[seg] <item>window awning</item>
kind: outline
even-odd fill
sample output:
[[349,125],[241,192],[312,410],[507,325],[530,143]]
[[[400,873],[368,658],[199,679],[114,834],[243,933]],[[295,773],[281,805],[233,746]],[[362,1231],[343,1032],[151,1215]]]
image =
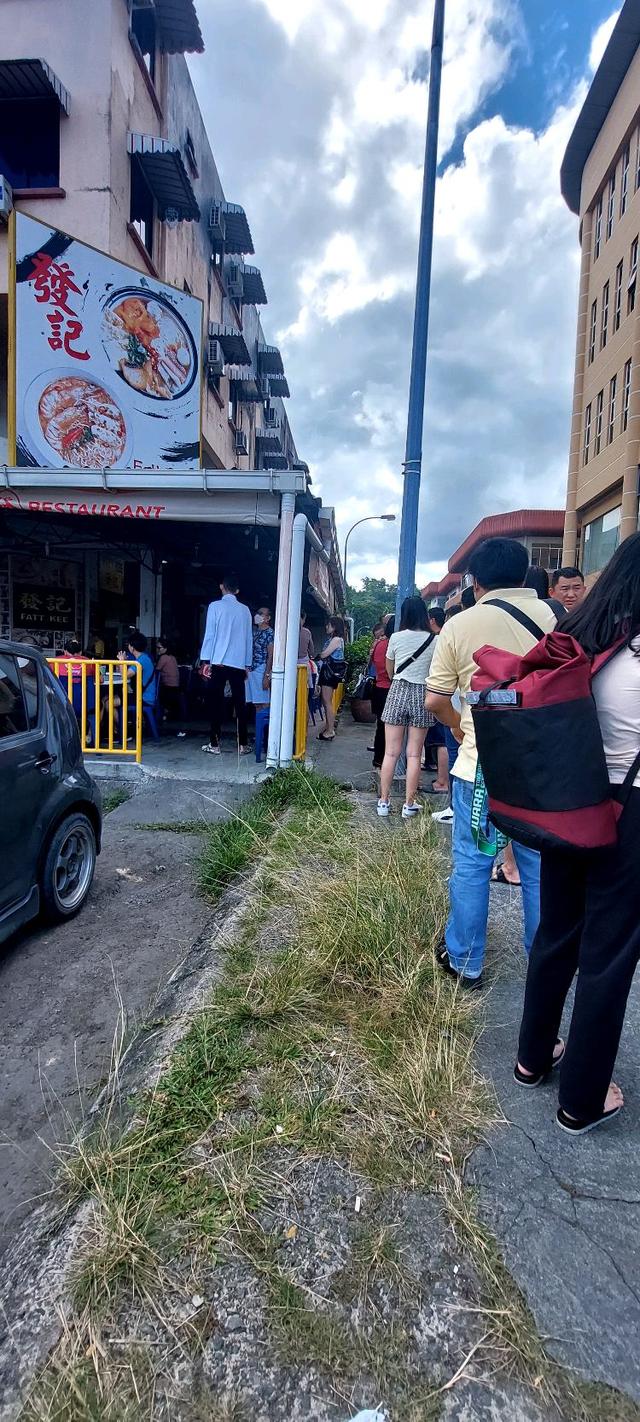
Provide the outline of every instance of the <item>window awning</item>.
[[0,60],[0,100],[10,100],[40,98],[55,98],[65,114],[69,115],[70,105],[70,95],[45,60],[36,58]]
[[269,376],[284,376],[284,367],[280,350],[276,347],[263,344],[258,344],[258,362],[260,373]]
[[177,214],[177,220],[199,220],[200,212],[190,180],[184,165],[180,149],[169,141],[155,136],[129,132],[128,137],[128,151],[133,161],[139,164],[149,187],[158,205],[160,219],[164,220],[170,214]]
[[288,459],[284,452],[267,448],[264,453],[263,458],[265,468],[278,469],[288,469]]
[[253,254],[255,250],[245,210],[240,206],[226,202],[220,205],[224,221],[224,242],[226,254],[233,255]]
[[243,334],[233,327],[226,326],[211,321],[209,325],[209,338],[217,340],[221,346],[226,364],[234,366],[245,367],[251,365],[251,358]]
[[243,403],[256,404],[261,403],[263,397],[255,375],[245,367],[231,366],[227,370],[232,390],[238,400]]
[[161,32],[162,47],[167,53],[203,52],[204,45],[195,7],[194,0],[155,0],[155,9],[159,28]]
[[245,264],[243,271],[243,302],[247,304],[260,305],[267,304],[267,297],[261,273],[257,267]]
[[267,446],[274,451],[281,451],[283,446],[282,439],[282,428],[279,422],[276,422],[256,428],[255,435],[256,444]]
[[285,374],[272,376],[269,379],[270,394],[274,397],[285,398],[290,398],[290,390]]

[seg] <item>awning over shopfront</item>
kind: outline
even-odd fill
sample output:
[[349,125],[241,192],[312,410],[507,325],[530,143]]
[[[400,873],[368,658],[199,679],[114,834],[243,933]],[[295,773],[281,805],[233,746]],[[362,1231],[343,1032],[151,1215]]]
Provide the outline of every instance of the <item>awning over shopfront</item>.
[[218,341],[224,355],[225,363],[235,366],[244,367],[251,365],[251,357],[243,334],[234,327],[224,325],[214,322],[209,322],[209,339]]
[[133,162],[138,164],[157,203],[161,220],[170,213],[177,214],[177,220],[197,221],[201,214],[179,148],[168,140],[154,136],[129,132],[127,142],[128,150]]
[[79,518],[100,517],[113,524],[135,523],[142,531],[147,524],[172,521],[202,523],[278,525],[280,517],[280,495],[284,492],[305,493],[307,480],[301,472],[251,471],[244,473],[221,471],[185,472],[179,475],[136,471],[105,475],[65,470],[63,481],[59,470],[0,470],[0,512],[24,512],[40,515],[73,515]]
[[44,59],[38,58],[0,59],[0,100],[13,100],[39,98],[55,98],[66,115],[70,113],[70,97],[67,90]]
[[155,0],[155,10],[159,29],[161,33],[162,47],[167,53],[203,52],[204,45],[195,7],[194,0]]

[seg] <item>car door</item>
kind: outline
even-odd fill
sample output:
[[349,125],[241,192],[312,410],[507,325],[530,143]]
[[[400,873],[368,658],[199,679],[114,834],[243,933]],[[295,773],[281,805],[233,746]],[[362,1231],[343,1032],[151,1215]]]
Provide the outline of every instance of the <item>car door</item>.
[[25,656],[0,651],[0,913],[27,898],[35,883],[42,809],[50,790],[53,759],[47,747],[41,667],[25,648]]

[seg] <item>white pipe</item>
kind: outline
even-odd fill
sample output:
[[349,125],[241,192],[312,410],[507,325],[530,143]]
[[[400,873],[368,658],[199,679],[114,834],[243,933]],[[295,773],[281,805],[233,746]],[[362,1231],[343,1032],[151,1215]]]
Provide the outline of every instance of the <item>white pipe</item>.
[[271,683],[270,714],[267,759],[267,767],[276,768],[279,763],[281,736],[286,644],[287,640],[287,621],[291,565],[291,553],[295,507],[295,494],[283,493],[281,503],[281,517],[277,582],[274,625],[274,646]]
[[283,769],[292,764],[295,720],[298,654],[300,631],[300,617],[306,534],[308,523],[306,516],[300,512],[294,519],[293,527],[285,660],[279,762]]

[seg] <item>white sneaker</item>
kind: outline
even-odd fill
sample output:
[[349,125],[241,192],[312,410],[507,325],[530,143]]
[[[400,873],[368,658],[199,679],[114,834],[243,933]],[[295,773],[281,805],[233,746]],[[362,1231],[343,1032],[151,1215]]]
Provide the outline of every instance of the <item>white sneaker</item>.
[[379,799],[377,803],[377,815],[380,817],[388,817],[390,813],[390,802],[385,800]]
[[408,819],[412,818],[421,813],[423,808],[422,805],[415,803],[410,804],[404,803],[402,809],[402,818]]
[[221,754],[221,750],[219,745],[215,746],[210,743],[206,743],[201,747],[202,751],[206,753],[219,755]]
[[454,817],[453,808],[449,807],[441,811],[431,813],[431,818],[435,821],[444,824],[452,824]]

